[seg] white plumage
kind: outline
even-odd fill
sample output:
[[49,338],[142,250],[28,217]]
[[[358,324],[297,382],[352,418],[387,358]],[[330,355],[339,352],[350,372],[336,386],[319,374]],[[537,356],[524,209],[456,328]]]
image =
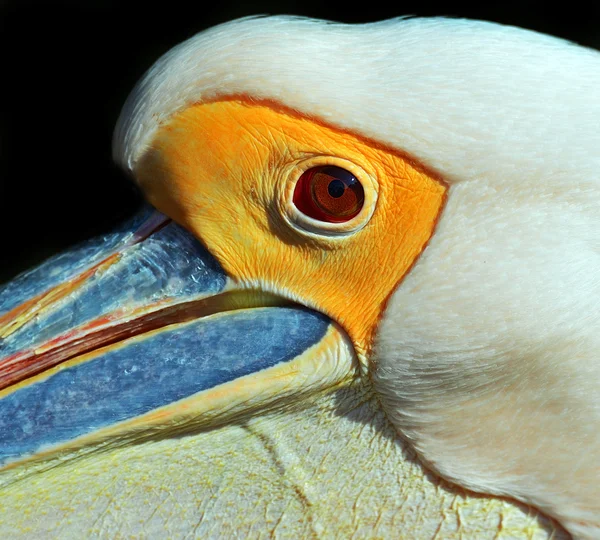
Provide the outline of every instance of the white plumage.
[[116,130],[114,150],[116,159],[132,172],[160,124],[191,103],[240,94],[274,101],[407,153],[438,173],[451,185],[446,206],[430,245],[391,298],[378,333],[372,371],[375,387],[392,422],[414,445],[424,460],[442,475],[477,491],[508,495],[537,506],[562,522],[573,534],[592,538],[600,535],[600,311],[600,99],[600,54],[563,41],[520,29],[481,22],[441,19],[409,19],[354,26],[283,17],[240,20],[202,33],[167,53],[149,72],[127,102]]

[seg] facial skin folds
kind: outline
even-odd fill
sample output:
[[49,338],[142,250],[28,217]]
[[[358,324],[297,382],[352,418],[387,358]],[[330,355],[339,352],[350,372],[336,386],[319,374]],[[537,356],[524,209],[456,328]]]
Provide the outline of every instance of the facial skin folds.
[[[383,306],[387,298],[421,252],[432,233],[445,198],[445,185],[407,159],[375,144],[272,105],[232,99],[193,106],[178,114],[158,132],[151,147],[137,168],[136,177],[152,203],[196,234],[232,277],[248,287],[268,290],[315,308],[333,318],[344,327],[351,337],[359,355],[363,357],[368,350]],[[336,235],[308,232],[293,224],[291,196],[296,180],[305,169],[321,165],[338,165],[351,171],[365,187],[367,212],[358,231],[343,231]]]

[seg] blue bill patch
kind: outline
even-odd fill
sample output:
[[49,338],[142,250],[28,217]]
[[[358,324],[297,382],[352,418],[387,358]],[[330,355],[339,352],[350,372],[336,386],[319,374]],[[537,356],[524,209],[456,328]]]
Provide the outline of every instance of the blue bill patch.
[[279,307],[232,311],[163,330],[143,338],[138,338],[88,361],[59,371],[49,377],[17,390],[0,399],[0,465],[30,455],[44,448],[65,443],[75,438],[132,418],[235,379],[293,359],[321,340],[327,331],[330,321],[321,314],[298,307]]
[[146,204],[141,211],[114,231],[103,236],[89,240],[65,252],[52,257],[37,267],[21,274],[11,281],[0,287],[0,315],[4,314],[25,301],[42,293],[82,272],[118,250],[119,246],[123,245],[145,221],[149,219],[156,210]]
[[38,315],[21,328],[0,342],[0,359],[22,350],[42,344],[75,328],[116,311],[126,305],[129,310],[166,301],[176,303],[185,302],[219,293],[226,285],[226,275],[218,263],[194,237],[177,224],[171,223],[141,242],[127,247],[119,260],[104,271],[95,273],[78,289],[43,313]]

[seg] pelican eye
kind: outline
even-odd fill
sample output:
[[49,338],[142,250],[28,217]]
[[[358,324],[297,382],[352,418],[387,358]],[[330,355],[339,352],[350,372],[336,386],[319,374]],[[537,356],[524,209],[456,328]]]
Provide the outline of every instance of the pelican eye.
[[310,168],[303,173],[298,180],[294,190],[293,203],[301,212],[310,217],[317,220],[330,223],[340,223],[348,221],[355,217],[361,210],[364,204],[365,196],[363,187],[359,180],[350,172],[338,166],[327,165]]

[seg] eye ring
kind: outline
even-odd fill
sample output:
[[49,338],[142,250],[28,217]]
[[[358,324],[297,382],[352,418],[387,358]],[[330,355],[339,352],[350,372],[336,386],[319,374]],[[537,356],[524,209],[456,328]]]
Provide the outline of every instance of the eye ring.
[[[375,175],[367,173],[363,168],[346,159],[330,156],[313,156],[291,164],[284,173],[286,177],[283,179],[285,188],[282,193],[281,206],[283,215],[288,224],[303,234],[313,237],[341,237],[356,233],[364,227],[370,220],[375,209],[378,196],[378,185]],[[294,198],[298,184],[304,175],[312,169],[319,169],[333,167],[344,170],[347,175],[355,178],[362,188],[362,205],[340,219],[331,221],[318,219],[304,212],[295,203]]]

